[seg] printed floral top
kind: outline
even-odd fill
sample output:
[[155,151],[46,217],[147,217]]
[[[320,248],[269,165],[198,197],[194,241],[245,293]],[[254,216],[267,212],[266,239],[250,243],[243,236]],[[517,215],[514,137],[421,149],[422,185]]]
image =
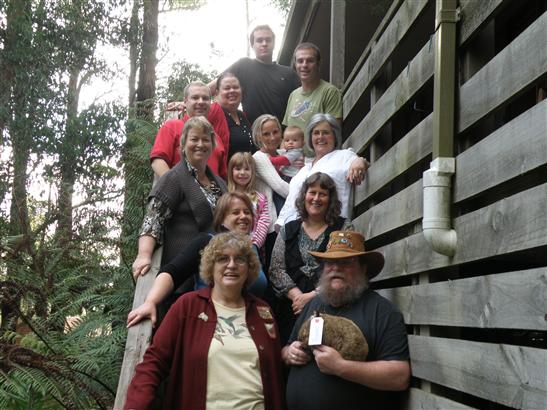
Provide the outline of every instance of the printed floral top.
[[[285,230],[283,226],[280,231],[273,250],[272,255],[270,271],[270,278],[275,290],[278,295],[284,295],[296,285],[286,271],[285,264]],[[300,269],[306,276],[311,277],[319,266],[318,260],[308,253],[310,251],[316,251],[324,240],[325,230],[314,240],[309,237],[301,225],[298,241],[300,253],[304,264]],[[354,228],[350,221],[346,221],[343,226],[342,231]]]

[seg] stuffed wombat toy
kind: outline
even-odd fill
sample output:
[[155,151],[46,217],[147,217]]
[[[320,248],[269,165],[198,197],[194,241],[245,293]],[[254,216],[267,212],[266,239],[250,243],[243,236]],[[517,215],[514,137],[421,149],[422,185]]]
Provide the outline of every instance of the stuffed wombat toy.
[[[356,361],[365,361],[368,353],[368,345],[365,337],[357,325],[352,321],[346,318],[338,316],[334,316],[322,313],[318,315],[323,318],[324,322],[323,327],[322,344],[336,349],[344,359]],[[312,316],[303,323],[298,334],[298,340],[303,343],[305,349],[309,350],[308,343],[310,324]]]

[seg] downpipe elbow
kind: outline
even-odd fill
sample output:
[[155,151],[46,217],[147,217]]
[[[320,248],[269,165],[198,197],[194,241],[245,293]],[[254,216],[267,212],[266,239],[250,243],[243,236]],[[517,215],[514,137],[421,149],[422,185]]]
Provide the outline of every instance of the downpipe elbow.
[[435,252],[452,257],[455,253],[457,245],[457,234],[451,227],[450,209],[451,199],[451,178],[455,172],[455,159],[439,157],[432,162],[430,169],[424,172],[423,177],[423,216],[422,227],[425,238]]

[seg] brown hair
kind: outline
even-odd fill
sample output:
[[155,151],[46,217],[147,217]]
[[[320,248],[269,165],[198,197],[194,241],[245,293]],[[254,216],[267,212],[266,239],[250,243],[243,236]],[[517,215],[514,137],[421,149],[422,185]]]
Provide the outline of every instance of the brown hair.
[[256,166],[253,156],[248,152],[236,152],[231,158],[228,164],[228,191],[236,191],[237,187],[233,179],[233,168],[247,165],[251,170],[251,178],[247,186],[243,187],[245,193],[249,194],[253,194],[255,189],[256,171]]
[[325,221],[330,225],[334,225],[341,212],[341,203],[339,199],[335,183],[329,175],[321,172],[317,172],[307,177],[302,186],[295,202],[295,205],[302,220],[306,220],[309,216],[305,206],[305,197],[308,190],[313,185],[318,184],[323,189],[327,190],[329,194],[329,202],[325,216]]
[[275,34],[269,25],[257,25],[252,31],[250,35],[250,43],[251,47],[254,43],[254,39],[255,37],[254,35],[256,31],[262,30],[266,30],[271,32],[273,41],[275,41]]
[[213,228],[215,232],[223,232],[223,224],[224,220],[230,209],[233,200],[236,199],[241,200],[245,205],[251,212],[251,227],[253,227],[255,219],[252,202],[248,196],[244,193],[234,191],[223,194],[218,201],[215,208],[213,219]]
[[243,89],[240,82],[238,78],[234,73],[226,71],[227,72],[224,72],[217,78],[216,83],[216,87],[217,93],[218,93],[221,87],[221,84],[224,79],[229,78],[235,78],[238,82],[240,86],[243,95]]
[[317,64],[320,64],[321,60],[321,56],[319,47],[316,45],[310,42],[304,42],[297,45],[293,53],[293,69],[296,61],[296,52],[300,50],[307,49],[311,49],[315,51],[315,53]]

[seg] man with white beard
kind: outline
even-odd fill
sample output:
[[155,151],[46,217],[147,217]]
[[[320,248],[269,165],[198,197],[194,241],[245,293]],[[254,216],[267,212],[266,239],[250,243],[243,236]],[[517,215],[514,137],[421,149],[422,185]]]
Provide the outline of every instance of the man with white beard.
[[[318,295],[305,306],[282,353],[282,358],[290,368],[287,386],[287,401],[289,410],[301,409],[393,409],[399,406],[400,395],[392,392],[408,389],[410,374],[409,355],[406,330],[402,315],[391,302],[368,288],[368,281],[380,272],[384,264],[383,254],[365,251],[364,238],[360,233],[352,231],[336,231],[331,233],[326,252],[309,252],[324,264],[318,288]],[[310,338],[302,341],[298,340],[299,331],[307,319],[318,314],[344,317],[336,322],[354,323],[368,342],[368,353],[362,352],[367,358],[363,361],[345,359],[338,350],[324,344],[327,333],[332,331],[325,319],[325,328],[316,324],[312,318],[309,332]],[[344,339],[343,335],[337,335],[336,339]]]

